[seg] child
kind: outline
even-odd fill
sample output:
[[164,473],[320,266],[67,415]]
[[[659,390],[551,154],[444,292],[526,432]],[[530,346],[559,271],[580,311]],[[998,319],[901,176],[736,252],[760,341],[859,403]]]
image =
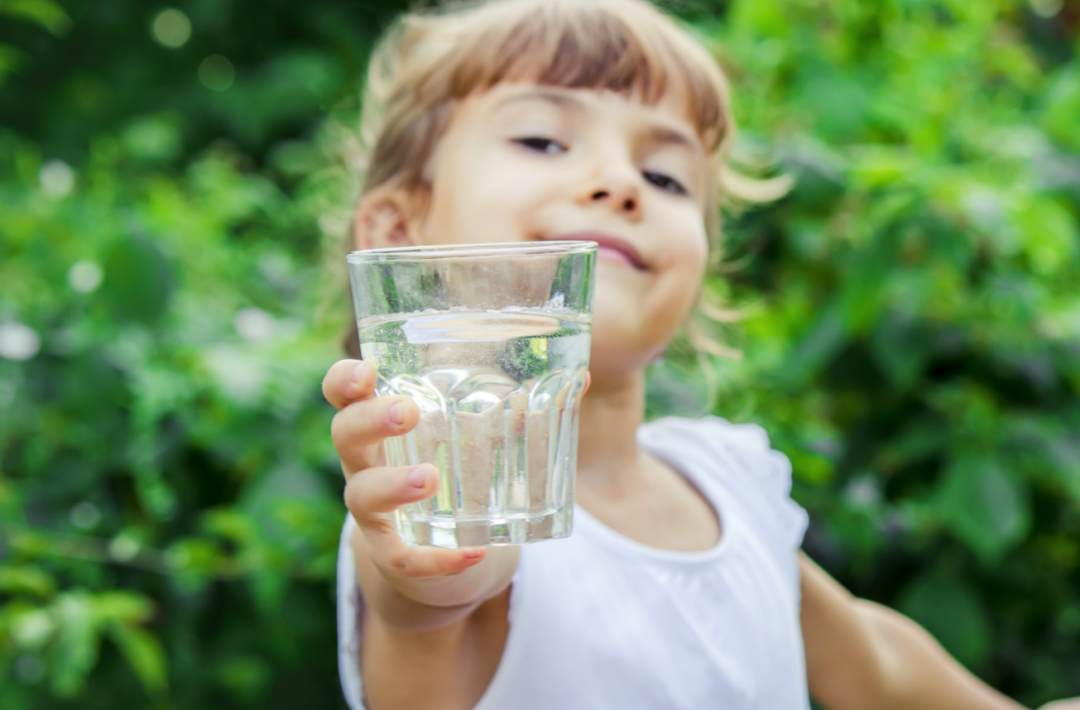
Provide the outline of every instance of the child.
[[642,0],[501,0],[436,14],[406,16],[376,51],[365,100],[364,138],[372,149],[353,233],[355,249],[425,244],[587,239],[599,241],[590,389],[581,406],[575,530],[569,538],[526,546],[455,550],[406,547],[392,530],[391,510],[434,495],[438,476],[430,463],[406,471],[382,465],[381,441],[414,428],[420,412],[408,397],[374,397],[374,368],[353,358],[333,365],[322,387],[338,411],[331,429],[347,481],[347,517],[339,562],[340,674],[353,710],[653,708],[808,709],[810,695],[830,710],[890,708],[1001,710],[1020,707],[968,674],[915,624],[891,610],[852,597],[799,551],[808,517],[789,497],[791,467],[757,426],[668,418],[644,425],[644,367],[661,354],[697,305],[709,256],[717,250],[719,198],[753,201],[768,197],[774,186],[740,177],[726,163],[734,136],[727,85],[715,62],[675,22]]

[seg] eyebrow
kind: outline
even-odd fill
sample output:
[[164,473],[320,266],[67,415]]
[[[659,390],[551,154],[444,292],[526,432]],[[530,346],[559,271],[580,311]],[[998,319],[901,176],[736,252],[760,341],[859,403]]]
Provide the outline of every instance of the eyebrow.
[[[586,104],[577,97],[555,89],[538,88],[508,97],[504,99],[496,105],[495,110],[518,103],[540,100],[554,105],[561,108],[566,108],[582,114],[587,110]],[[699,141],[688,135],[683,131],[673,127],[664,125],[652,125],[647,131],[649,138],[657,143],[684,147],[697,154],[704,155],[705,152]]]
[[658,143],[678,146],[687,148],[696,154],[704,155],[704,150],[699,141],[692,138],[682,131],[669,126],[653,126],[648,132],[652,140]]

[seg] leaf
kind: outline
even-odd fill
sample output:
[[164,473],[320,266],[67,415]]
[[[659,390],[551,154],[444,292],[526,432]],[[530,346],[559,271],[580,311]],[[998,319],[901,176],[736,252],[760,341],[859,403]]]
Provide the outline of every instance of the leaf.
[[38,567],[27,565],[11,565],[0,569],[0,592],[15,594],[21,593],[30,594],[41,597],[49,597],[55,593],[55,580],[49,573]]
[[936,501],[939,515],[949,529],[986,562],[992,562],[1023,538],[1031,524],[1026,487],[1015,481],[991,453],[962,454],[951,461],[939,486]]
[[15,72],[24,64],[27,55],[9,44],[5,43],[0,43],[0,86],[8,75]]
[[949,426],[937,417],[923,414],[921,418],[915,420],[899,433],[889,444],[882,454],[882,464],[890,467],[917,464],[932,456],[936,455],[946,449],[951,437]]
[[63,595],[53,609],[59,628],[51,653],[52,689],[58,696],[73,697],[81,690],[85,679],[97,660],[100,638],[91,603],[87,594],[83,592],[73,592]]
[[841,349],[845,341],[845,330],[841,303],[834,299],[819,313],[816,321],[805,333],[795,345],[787,359],[789,367],[781,376],[791,386],[800,385],[806,382],[821,369],[823,365]]
[[64,33],[70,28],[72,23],[70,18],[61,6],[52,0],[6,0],[0,4],[0,15],[6,15],[36,23],[52,34],[58,36]]
[[220,660],[215,664],[214,671],[219,684],[235,698],[242,701],[251,702],[263,691],[272,680],[272,671],[263,659],[248,655],[234,655]]
[[113,622],[124,623],[136,623],[141,622],[149,618],[152,612],[152,602],[143,595],[124,591],[111,591],[99,594],[93,599],[94,612],[99,623]]
[[913,386],[922,374],[932,349],[933,343],[926,330],[918,320],[906,314],[890,312],[873,332],[869,340],[870,353],[876,363],[886,374],[898,389],[906,390]]
[[783,163],[785,172],[795,175],[794,188],[787,198],[806,211],[827,214],[832,207],[846,192],[845,173],[847,167],[843,157],[821,143],[809,140],[805,140],[792,146],[785,151]]
[[163,648],[159,640],[150,633],[140,628],[123,624],[112,624],[109,628],[109,636],[116,643],[125,659],[133,670],[148,693],[157,694],[167,689],[167,662]]
[[1051,198],[1039,195],[1034,195],[1013,201],[1008,210],[1008,218],[1020,239],[1022,249],[1035,273],[1043,276],[1055,274],[1075,261],[1080,234],[1075,223],[1075,219],[1068,209]]
[[121,320],[135,321],[148,324],[158,319],[166,310],[175,289],[175,278],[172,266],[160,247],[146,236],[134,235],[115,243],[106,256],[104,264],[105,277],[101,292],[102,298],[114,316]]
[[900,597],[898,608],[908,616],[919,623],[953,655],[968,668],[981,666],[986,660],[991,649],[992,638],[990,622],[981,600],[974,590],[950,575],[939,573],[931,573],[918,579],[907,588]]
[[1080,150],[1080,85],[1080,71],[1074,62],[1065,66],[1051,81],[1049,90],[1046,94],[1042,117],[1042,123],[1046,130],[1057,140],[1074,150]]

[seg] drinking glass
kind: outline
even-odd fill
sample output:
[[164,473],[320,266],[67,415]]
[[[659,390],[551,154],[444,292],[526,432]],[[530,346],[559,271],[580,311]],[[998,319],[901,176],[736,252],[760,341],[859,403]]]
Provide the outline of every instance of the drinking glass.
[[579,408],[589,362],[596,249],[594,242],[549,242],[424,246],[351,252],[347,257],[362,358],[377,370],[377,395],[408,395],[422,412],[418,426],[406,435],[385,439],[384,446],[388,466],[414,466],[428,461],[437,467],[441,481],[434,497],[398,508],[393,517],[396,530],[406,544],[454,548],[525,543],[568,536],[572,527]]

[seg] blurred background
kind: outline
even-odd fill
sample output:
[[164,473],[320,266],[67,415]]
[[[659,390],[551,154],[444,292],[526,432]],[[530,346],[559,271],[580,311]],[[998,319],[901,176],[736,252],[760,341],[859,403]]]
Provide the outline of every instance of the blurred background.
[[[337,677],[332,578],[344,505],[320,380],[339,350],[350,307],[339,284],[341,240],[356,189],[347,172],[362,73],[372,40],[404,3],[367,0],[189,0],[167,5],[139,0],[0,0],[0,706],[5,710],[81,708],[343,708]],[[727,222],[726,266],[708,285],[745,313],[729,334],[745,357],[702,366],[682,348],[650,373],[650,413],[715,413],[764,425],[795,466],[795,496],[813,515],[805,549],[855,593],[894,606],[918,620],[973,672],[1028,705],[1080,692],[1080,5],[1070,0],[716,0],[668,4],[716,48],[732,78],[748,163],[770,156],[797,180],[788,198]],[[698,394],[711,378],[716,397],[711,405]]]

